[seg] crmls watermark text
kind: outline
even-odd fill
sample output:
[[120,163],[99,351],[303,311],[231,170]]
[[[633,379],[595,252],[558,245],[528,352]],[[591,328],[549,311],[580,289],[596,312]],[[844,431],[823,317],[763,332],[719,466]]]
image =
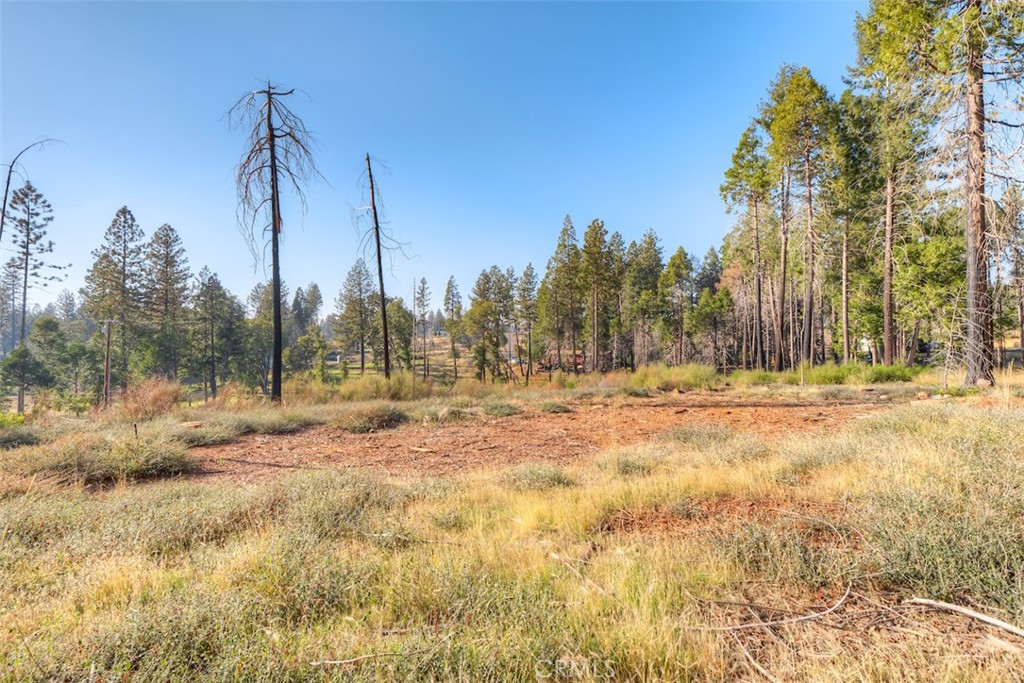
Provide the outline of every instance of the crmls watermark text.
[[534,669],[538,681],[568,681],[591,680],[613,680],[615,676],[614,662],[612,660],[581,656],[564,656],[554,660],[541,659],[536,661]]

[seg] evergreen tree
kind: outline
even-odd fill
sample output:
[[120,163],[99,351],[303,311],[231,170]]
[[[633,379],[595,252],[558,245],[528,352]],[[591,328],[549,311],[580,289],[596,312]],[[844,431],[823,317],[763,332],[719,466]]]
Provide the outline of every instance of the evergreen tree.
[[[516,311],[518,324],[523,327],[526,333],[527,343],[526,354],[527,362],[525,374],[525,382],[528,386],[532,374],[533,366],[533,344],[534,328],[539,318],[537,295],[538,282],[532,263],[528,263],[518,280],[516,294]],[[521,355],[521,351],[517,350],[517,355]]]
[[429,373],[429,364],[427,344],[428,318],[430,303],[430,291],[425,278],[421,278],[416,289],[415,301],[416,315],[416,323],[420,330],[422,343],[421,345],[423,362],[423,378],[426,379]]
[[607,336],[608,317],[605,309],[607,308],[610,261],[607,242],[607,232],[602,221],[595,219],[586,230],[581,255],[581,270],[582,288],[586,291],[587,297],[585,308],[586,314],[586,323],[589,333],[591,350],[590,357],[590,369],[600,372],[604,367],[604,347]]
[[187,329],[185,309],[188,304],[191,277],[186,254],[179,235],[170,225],[164,224],[154,232],[145,250],[145,268],[144,297],[146,321],[152,335],[156,368],[168,379],[177,379],[181,352],[184,346]]
[[719,191],[731,210],[741,206],[745,207],[749,226],[752,231],[751,244],[755,295],[753,328],[754,362],[755,368],[762,369],[767,366],[766,347],[764,342],[763,287],[763,272],[761,228],[766,202],[770,199],[771,185],[770,163],[765,151],[759,124],[753,123],[745,130],[732,157],[732,166],[726,171],[725,180]]
[[336,311],[334,331],[343,350],[358,349],[360,361],[360,375],[365,373],[367,347],[371,347],[371,336],[376,328],[373,312],[374,291],[371,275],[364,261],[360,257],[347,274],[343,287],[336,300]]
[[323,304],[323,297],[319,287],[314,281],[305,288],[305,299],[306,315],[308,319],[308,324],[319,326],[321,322],[320,317]]
[[633,367],[649,364],[657,359],[657,346],[655,342],[654,325],[662,315],[663,303],[658,287],[659,280],[663,271],[662,250],[657,237],[653,230],[648,230],[644,234],[639,243],[631,243],[627,249],[627,267],[625,279],[626,322],[632,333],[632,356],[631,363]]
[[[1020,43],[1024,22],[1018,3],[999,0],[873,0],[868,16],[859,18],[857,26],[860,54],[867,56],[872,71],[905,88],[909,97],[926,104],[941,117],[936,128],[946,132],[944,148],[946,160],[963,173],[967,219],[965,224],[967,296],[966,385],[993,382],[992,302],[989,287],[990,254],[987,180],[993,163],[1013,170],[1014,159],[1019,160],[1020,141],[1009,135],[1024,125],[1019,104],[1024,91],[1024,52]],[[992,96],[995,89],[1001,90],[999,97]]]
[[805,253],[805,288],[800,351],[802,359],[814,363],[814,338],[815,334],[814,291],[816,280],[816,258],[818,249],[814,207],[814,196],[823,171],[823,154],[829,134],[832,114],[831,101],[824,87],[815,80],[807,68],[785,65],[772,88],[772,99],[765,112],[771,139],[769,150],[779,164],[792,170],[793,177],[801,179],[805,189],[806,228],[804,249]]
[[94,263],[85,276],[85,286],[82,291],[84,302],[83,309],[96,321],[113,320],[111,332],[114,355],[111,366],[116,370],[115,378],[125,390],[128,384],[130,355],[136,346],[142,320],[145,279],[143,245],[143,232],[127,207],[121,207],[105,234],[103,246],[93,252]]
[[[27,309],[27,297],[29,288],[62,279],[52,271],[60,271],[61,267],[48,264],[43,260],[43,256],[53,252],[53,242],[45,240],[47,228],[53,219],[50,204],[29,181],[13,193],[10,204],[10,211],[14,216],[12,236],[17,261],[21,272],[21,295],[19,333],[18,342],[24,345],[28,332],[26,323]],[[23,396],[19,396],[19,405],[23,404]]]
[[581,257],[575,230],[571,218],[567,215],[564,220],[554,254],[549,261],[545,278],[546,286],[544,316],[548,333],[554,339],[558,366],[563,370],[567,367],[563,355],[564,346],[567,341],[571,352],[573,372],[578,372],[579,367],[576,361],[578,335],[582,329],[582,316],[583,312],[580,270],[581,266]]
[[444,328],[449,338],[450,352],[453,363],[453,379],[457,381],[458,377],[458,365],[459,355],[457,347],[457,338],[461,334],[463,319],[463,304],[461,295],[454,276],[449,276],[444,295]]
[[692,260],[683,247],[679,247],[669,260],[660,276],[658,285],[661,296],[666,303],[665,312],[666,327],[670,330],[672,346],[671,359],[676,365],[688,361],[687,316],[693,305],[693,292],[695,285],[694,270]]

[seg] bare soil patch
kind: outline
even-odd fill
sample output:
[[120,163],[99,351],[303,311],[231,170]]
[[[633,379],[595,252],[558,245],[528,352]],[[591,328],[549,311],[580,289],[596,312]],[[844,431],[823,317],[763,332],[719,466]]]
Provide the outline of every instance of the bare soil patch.
[[889,403],[872,401],[815,403],[742,399],[714,393],[694,393],[615,403],[575,404],[571,413],[547,413],[529,409],[521,415],[502,418],[472,415],[458,422],[446,424],[408,424],[396,429],[366,434],[352,434],[337,426],[322,426],[287,435],[248,435],[231,444],[191,448],[191,454],[198,459],[199,471],[192,476],[210,480],[263,481],[304,469],[355,468],[400,475],[447,476],[490,468],[499,468],[526,462],[567,464],[606,448],[634,444],[676,427],[716,424],[773,438],[788,433],[834,430],[863,415],[885,408]]

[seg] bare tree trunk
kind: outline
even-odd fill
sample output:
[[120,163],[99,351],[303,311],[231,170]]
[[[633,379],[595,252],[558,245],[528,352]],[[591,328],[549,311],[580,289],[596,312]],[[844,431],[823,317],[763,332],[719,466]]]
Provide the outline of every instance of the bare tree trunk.
[[760,370],[766,368],[765,349],[763,337],[762,274],[759,222],[759,200],[755,197],[753,203],[754,217],[755,297],[755,310],[753,335],[755,367]]
[[803,360],[807,361],[810,366],[814,366],[814,299],[813,292],[815,273],[815,234],[813,222],[813,195],[810,153],[807,152],[804,159],[807,209],[807,241],[806,248],[807,270],[806,275],[807,279],[804,298],[802,350]]
[[894,320],[893,287],[893,261],[894,227],[895,184],[892,168],[886,177],[885,202],[884,237],[883,262],[883,289],[882,293],[883,315],[883,341],[882,361],[884,365],[889,366],[893,365],[895,361]]
[[851,339],[849,323],[849,232],[850,224],[849,217],[845,217],[842,242],[841,284],[843,345],[843,362],[848,363],[851,359]]
[[796,299],[796,287],[795,278],[791,275],[789,284],[790,290],[789,303],[790,313],[789,342],[790,362],[790,367],[795,368],[803,360],[800,356],[801,351],[798,346],[797,336],[801,332],[798,323],[798,317]]
[[776,330],[774,367],[775,371],[781,371],[783,367],[785,351],[784,343],[786,292],[787,275],[786,271],[788,246],[788,209],[789,187],[788,173],[784,171],[782,183],[781,228],[780,267],[776,314]]
[[[986,146],[983,54],[973,35],[967,39],[967,140],[968,144],[967,187],[967,201],[968,217],[966,233],[967,263],[967,329],[965,386],[994,381],[990,319],[991,313],[988,289],[988,256],[986,230],[985,190],[986,184]],[[983,11],[982,0],[967,0],[966,10]]]
[[272,90],[268,82],[267,93],[266,118],[270,168],[271,200],[272,222],[271,228],[272,262],[273,331],[273,346],[271,376],[271,402],[280,402],[282,398],[283,340],[283,330],[280,271],[279,236],[281,229],[281,222],[276,151],[276,136],[273,124]]
[[375,199],[375,188],[372,173],[370,155],[366,154],[366,159],[370,189],[371,208],[374,226],[374,236],[375,240],[380,302],[380,308],[383,342],[383,357],[385,378],[390,379],[391,364],[390,362],[389,337],[386,306],[387,302],[385,292],[382,263],[382,253],[379,222]]
[[921,321],[919,320],[915,320],[914,326],[906,356],[905,366],[911,367],[916,363],[917,347],[918,347]]

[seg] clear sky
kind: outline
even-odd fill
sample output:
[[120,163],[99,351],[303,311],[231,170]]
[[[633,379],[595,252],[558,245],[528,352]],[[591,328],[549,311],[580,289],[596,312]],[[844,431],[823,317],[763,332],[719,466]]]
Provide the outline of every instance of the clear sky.
[[[238,97],[266,80],[305,92],[290,103],[316,135],[322,182],[310,188],[305,215],[291,196],[284,199],[283,277],[291,289],[316,280],[330,309],[346,272],[360,253],[351,210],[364,204],[363,156],[368,152],[389,167],[379,177],[389,227],[408,247],[393,263],[387,286],[408,300],[414,277],[427,277],[437,308],[448,276],[455,275],[465,296],[482,267],[534,264],[542,272],[566,213],[571,215],[580,235],[594,217],[631,240],[654,227],[668,254],[679,245],[700,256],[719,242],[731,224],[717,191],[735,144],[782,62],[806,65],[835,94],[854,55],[854,19],[867,2],[493,3],[60,2],[0,2],[2,159],[6,163],[21,147],[45,135],[64,142],[24,156],[26,173],[54,206],[54,262],[73,263],[66,286],[76,291],[117,208],[128,205],[148,235],[163,222],[180,231],[194,271],[207,264],[241,298],[270,270],[255,265],[238,228],[233,171],[244,149],[244,131],[230,129],[224,115]],[[32,297],[45,304],[59,287]],[[5,234],[0,259],[11,250]]]

